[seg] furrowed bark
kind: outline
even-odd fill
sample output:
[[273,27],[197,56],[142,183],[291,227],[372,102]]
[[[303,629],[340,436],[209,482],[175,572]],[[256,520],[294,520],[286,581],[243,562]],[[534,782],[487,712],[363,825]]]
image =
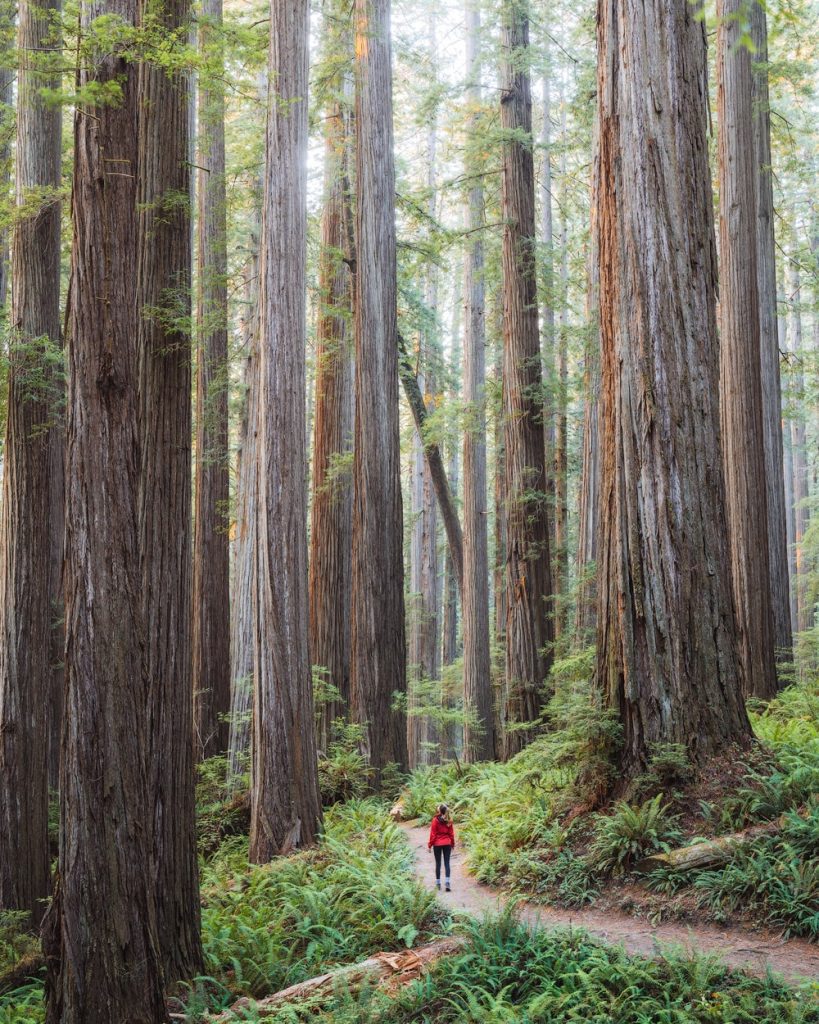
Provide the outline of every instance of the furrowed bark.
[[740,39],[742,0],[721,0],[717,7],[719,21],[717,59],[719,139],[720,215],[720,377],[723,456],[736,621],[746,694],[768,699],[777,693],[774,620],[770,589],[768,510],[760,346],[759,296],[757,270],[757,171],[751,107],[751,55]]
[[[149,1024],[165,1020],[161,961],[157,944],[150,826],[154,800],[148,801],[147,714],[150,692],[145,652],[138,522],[137,265],[138,70],[121,55],[96,51],[91,70],[81,69],[78,84],[118,82],[122,102],[78,109],[75,124],[72,210],[73,232],[68,358],[66,561],[66,695],[61,772],[61,810],[58,884],[43,932],[48,961],[47,1014],[48,1024],[79,1024],[118,1019]],[[138,14],[133,0],[110,0],[85,5],[81,14],[83,31],[99,16],[115,16],[134,28]]]
[[544,701],[543,687],[551,664],[551,643],[554,635],[550,604],[552,592],[543,416],[542,376],[538,330],[535,262],[535,225],[531,95],[527,62],[529,47],[529,6],[527,0],[510,0],[502,8],[503,55],[501,93],[501,125],[505,133],[502,171],[504,335],[503,380],[506,492],[506,582],[507,600],[504,723],[504,755],[507,759],[523,748],[533,735],[531,729],[515,728],[538,720]]
[[[193,701],[191,667],[191,395],[192,381],[190,323],[191,252],[187,74],[146,63],[140,65],[139,167],[138,172],[139,241],[137,280],[141,457],[139,517],[143,604],[149,683],[147,754],[154,880],[159,944],[166,983],[191,978],[203,968],[195,823]],[[186,31],[190,16],[189,0],[167,0],[161,12],[145,8],[141,16],[156,15],[167,32]]]
[[600,0],[598,7],[598,99],[600,120],[596,234],[600,265],[601,393],[601,471],[598,632],[595,690],[603,706],[615,713],[622,730],[615,780],[601,780],[602,788],[622,789],[642,770],[653,743],[684,742],[695,760],[703,760],[732,742],[749,743],[751,734],[743,703],[742,674],[733,613],[720,440],[715,310],[716,258],[706,132],[706,43],[704,26],[688,0]]
[[259,492],[255,607],[255,685],[253,721],[250,858],[258,864],[316,841],[321,821],[308,634],[305,372],[306,321],[305,294],[307,212],[306,207],[309,0],[275,0],[271,7],[265,177],[260,250],[260,295]]

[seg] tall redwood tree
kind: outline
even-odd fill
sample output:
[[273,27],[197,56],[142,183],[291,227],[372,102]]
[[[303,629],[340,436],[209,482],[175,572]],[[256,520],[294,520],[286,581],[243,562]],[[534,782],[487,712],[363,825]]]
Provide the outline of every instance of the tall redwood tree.
[[[138,70],[124,52],[103,49],[104,36],[79,73],[79,85],[115,86],[120,102],[78,107],[75,119],[72,209],[73,233],[68,350],[66,569],[66,678],[61,777],[60,843],[57,888],[45,925],[49,1024],[88,1024],[93,1021],[164,1021],[162,966],[157,942],[151,848],[154,801],[149,799],[147,710],[151,696],[146,662],[138,520],[137,266]],[[135,29],[138,11],[133,0],[102,0],[82,6],[81,23],[86,39],[96,17],[116,18]]]
[[600,271],[601,387],[601,475],[598,634],[596,687],[601,703],[615,713],[623,729],[618,768],[621,786],[643,769],[653,743],[684,743],[696,760],[723,750],[729,742],[751,739],[742,696],[742,670],[732,605],[720,444],[719,397],[715,312],[716,260],[706,126],[706,45],[704,25],[689,0],[648,0],[644,3],[598,0],[598,57],[599,150],[596,232]]
[[255,625],[255,687],[253,720],[250,857],[258,863],[316,840],[321,819],[308,640],[307,535],[305,376],[306,316],[305,310],[307,105],[309,33],[309,0],[274,0],[271,7],[265,177],[260,248],[259,350],[259,456]]
[[406,764],[406,717],[394,704],[394,695],[406,693],[403,540],[398,414],[397,284],[390,27],[390,0],[356,0],[356,110],[357,144],[356,276],[355,293],[356,341],[355,391],[356,413],[354,468],[351,693],[353,716],[363,727],[363,752],[377,771],[391,763]]

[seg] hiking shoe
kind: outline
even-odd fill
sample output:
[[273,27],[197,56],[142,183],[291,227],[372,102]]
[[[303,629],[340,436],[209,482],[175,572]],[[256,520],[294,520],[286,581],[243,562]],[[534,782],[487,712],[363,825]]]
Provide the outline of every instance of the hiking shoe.
[[445,887],[445,891],[447,892],[451,892],[451,887],[449,883],[447,882]]
[[441,884],[440,880],[436,880],[436,889],[440,891],[441,889]]

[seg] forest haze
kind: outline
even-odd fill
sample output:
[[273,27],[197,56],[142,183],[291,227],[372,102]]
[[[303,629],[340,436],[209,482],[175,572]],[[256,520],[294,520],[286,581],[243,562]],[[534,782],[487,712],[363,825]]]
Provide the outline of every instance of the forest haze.
[[[472,874],[462,875],[555,905],[735,927],[778,927],[793,939],[790,980],[808,976],[819,929],[819,193],[819,7],[816,0],[556,0],[0,0],[0,327],[2,331],[0,564],[0,1024],[304,1019],[303,997],[324,1020],[745,1020],[743,1007],[758,1005],[760,1020],[816,1021],[809,991],[639,956],[623,961],[621,1015],[601,996],[621,954],[554,938],[536,915],[531,934],[510,916],[460,927],[425,888],[406,819],[456,821]],[[600,991],[583,1003],[549,993],[550,978],[600,970]],[[715,989],[723,1016],[656,1016],[658,1007],[704,1006]],[[517,957],[532,965],[527,985],[507,992],[504,973]],[[329,1002],[323,972],[341,966],[348,993]],[[429,970],[460,995],[441,1003],[423,985]],[[493,965],[467,994],[471,956]],[[234,1000],[271,997],[267,1010]]]

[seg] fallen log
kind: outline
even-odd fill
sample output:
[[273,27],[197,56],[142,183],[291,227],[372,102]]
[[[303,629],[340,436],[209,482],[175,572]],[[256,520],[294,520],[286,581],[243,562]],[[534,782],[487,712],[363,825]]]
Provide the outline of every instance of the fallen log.
[[394,991],[426,974],[434,964],[445,956],[459,952],[466,944],[466,939],[459,936],[450,936],[421,947],[393,953],[381,952],[359,963],[348,965],[289,987],[259,1001],[241,998],[227,1011],[212,1019],[217,1024],[227,1024],[234,1019],[233,1014],[243,1010],[252,1010],[260,1021],[272,1016],[285,1004],[322,996],[330,996],[337,990],[355,992],[367,984],[383,986],[387,991]]
[[389,814],[390,818],[397,822],[405,821],[405,811],[406,807],[405,798],[402,794],[390,809]]
[[[681,871],[700,870],[722,866],[728,862],[737,850],[749,844],[761,836],[777,834],[786,822],[787,815],[782,815],[777,819],[753,826],[739,832],[709,840],[705,840],[667,852],[653,854],[641,860],[635,867],[638,872],[646,873],[662,866]],[[806,813],[803,808],[798,811],[801,816]]]

